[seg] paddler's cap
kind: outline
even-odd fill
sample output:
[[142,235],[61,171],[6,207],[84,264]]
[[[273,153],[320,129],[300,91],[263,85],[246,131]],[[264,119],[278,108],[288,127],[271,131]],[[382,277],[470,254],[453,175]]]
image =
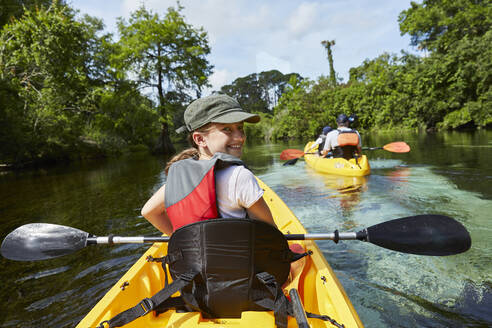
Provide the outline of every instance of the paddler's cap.
[[327,135],[329,132],[333,130],[330,126],[325,126],[322,131],[323,136],[324,135]]
[[177,133],[187,132],[191,132],[209,123],[234,123],[241,122],[256,123],[260,121],[260,116],[256,114],[252,114],[245,111],[236,100],[224,94],[217,94],[198,99],[192,102],[186,109],[184,113],[184,119],[185,125],[176,130]]
[[344,123],[348,122],[348,118],[347,115],[343,114],[341,114],[337,117],[336,122],[339,123]]

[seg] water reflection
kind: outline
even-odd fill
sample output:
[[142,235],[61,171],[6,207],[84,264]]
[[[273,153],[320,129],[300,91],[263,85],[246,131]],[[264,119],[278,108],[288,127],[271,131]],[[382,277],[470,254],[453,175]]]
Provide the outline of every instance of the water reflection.
[[310,179],[317,179],[322,181],[326,189],[325,196],[323,197],[334,200],[339,202],[339,207],[344,213],[344,215],[348,215],[360,202],[362,193],[367,190],[367,177],[364,176],[360,177],[354,177],[322,174],[315,171],[309,167],[306,167],[306,172]]
[[[492,166],[492,132],[426,134],[404,131],[392,134],[363,135],[365,146],[377,147],[393,141],[404,140],[413,148],[408,154],[394,154],[381,150],[368,152],[372,170],[371,175],[363,178],[342,178],[314,173],[301,159],[294,166],[284,167],[278,157],[281,151],[287,148],[303,149],[304,144],[248,145],[244,152],[244,162],[282,198],[310,232],[356,231],[390,219],[426,213],[449,215],[462,222],[471,233],[473,246],[467,253],[448,257],[426,257],[401,254],[360,242],[343,242],[319,241],[319,245],[343,285],[366,327],[441,327],[492,326],[492,246],[490,242],[492,203]],[[67,225],[100,235],[155,235],[157,231],[140,216],[140,207],[166,180],[163,170],[166,158],[139,155],[105,162],[82,163],[55,168],[0,175],[1,238],[21,224],[43,222]],[[148,246],[138,245],[88,247],[70,256],[41,262],[15,262],[0,258],[2,286],[0,294],[3,306],[0,316],[0,327],[73,327],[138,258]]]
[[[309,231],[322,232],[345,229],[355,231],[390,219],[426,213],[449,215],[462,222],[469,229],[473,242],[472,249],[464,254],[447,257],[425,257],[397,253],[362,243],[342,242],[336,245],[330,242],[318,242],[327,259],[335,270],[366,326],[405,327],[431,326],[438,327],[489,326],[492,320],[490,312],[484,311],[491,301],[491,278],[492,249],[487,236],[490,232],[490,215],[492,208],[492,201],[483,199],[482,194],[459,189],[447,170],[443,171],[446,166],[414,164],[400,160],[378,158],[375,162],[372,173],[360,185],[355,181],[339,179],[335,176],[325,176],[311,170],[302,163],[297,163],[297,169],[293,168],[283,171],[282,175],[273,169],[264,180],[287,202]],[[355,195],[353,202],[348,202],[349,211],[344,210],[343,202],[345,189],[351,197]],[[491,178],[481,176],[486,180]]]

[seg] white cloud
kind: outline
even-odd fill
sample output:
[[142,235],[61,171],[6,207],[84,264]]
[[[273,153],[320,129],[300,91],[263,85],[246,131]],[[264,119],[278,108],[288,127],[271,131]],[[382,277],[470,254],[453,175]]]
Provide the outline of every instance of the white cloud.
[[319,8],[317,3],[305,3],[300,4],[298,8],[295,9],[288,20],[288,24],[287,29],[292,33],[295,38],[298,38],[306,34],[311,32],[313,26],[315,26],[317,21],[318,17]]
[[274,56],[262,51],[260,51],[256,56],[256,72],[267,71],[275,69],[285,74],[291,73],[291,67],[290,62]]
[[[410,6],[409,0],[345,0],[315,1],[305,0],[301,2],[293,0],[274,1],[248,0],[181,0],[186,22],[196,27],[203,27],[208,34],[211,51],[208,59],[215,68],[214,73],[210,78],[215,88],[219,89],[221,81],[229,84],[236,78],[257,72],[273,69],[277,69],[285,73],[295,72],[312,79],[329,72],[326,50],[321,44],[321,40],[336,40],[336,44],[333,48],[335,71],[347,81],[349,68],[361,65],[366,58],[372,59],[384,52],[399,53],[401,49],[412,51],[409,45],[409,37],[400,37],[397,19],[399,13]],[[169,6],[177,7],[175,0],[104,0],[72,0],[74,6],[92,15],[102,18],[110,30],[117,16],[129,17],[130,12],[140,7],[142,3],[148,8],[164,16]]]
[[220,70],[215,70],[213,74],[210,76],[209,80],[212,86],[212,90],[220,90],[220,87],[224,85],[229,84],[233,81],[234,77],[234,74],[224,69],[218,69]]

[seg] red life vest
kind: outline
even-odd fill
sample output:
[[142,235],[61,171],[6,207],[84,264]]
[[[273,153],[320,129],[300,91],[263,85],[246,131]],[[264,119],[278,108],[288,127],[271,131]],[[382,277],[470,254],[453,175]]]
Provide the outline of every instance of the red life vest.
[[353,130],[338,130],[339,132],[337,140],[338,144],[339,147],[350,146],[358,146],[359,144],[359,137],[357,133]]
[[342,157],[348,160],[355,157],[358,145],[360,141],[359,136],[355,130],[342,130],[338,129],[338,133],[339,133],[337,138],[338,146],[334,148],[333,152],[333,156],[338,158]]
[[233,156],[222,153],[217,153],[209,160],[203,160],[187,159],[176,162],[170,167],[166,183],[165,196],[165,205],[167,214],[173,226],[173,231],[188,224],[205,220],[214,219],[220,217],[218,210],[216,197],[215,174],[215,169],[230,165],[244,165],[241,160]]

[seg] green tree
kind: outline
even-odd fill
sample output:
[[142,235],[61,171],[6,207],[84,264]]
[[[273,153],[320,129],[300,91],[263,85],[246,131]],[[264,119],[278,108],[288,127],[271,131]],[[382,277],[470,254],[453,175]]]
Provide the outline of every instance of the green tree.
[[100,27],[81,22],[75,20],[73,11],[69,7],[53,5],[47,9],[26,10],[23,16],[4,26],[0,36],[0,76],[4,89],[1,94],[8,99],[0,109],[9,129],[17,132],[0,142],[11,146],[2,147],[2,156],[14,162],[21,162],[51,159],[67,156],[71,149],[76,148],[80,141],[80,135],[86,120],[96,108],[95,90],[90,86],[98,73],[93,55],[95,39],[94,30]]
[[327,57],[329,62],[330,72],[330,77],[332,85],[335,86],[337,85],[337,79],[336,74],[334,68],[333,60],[332,51],[331,47],[335,45],[335,40],[327,41],[329,40],[325,40],[320,43],[324,46],[327,51]]
[[[400,56],[386,53],[376,58],[365,60],[361,65],[351,68],[348,83],[335,85],[332,80],[333,74],[328,77],[321,76],[316,82],[299,84],[283,95],[274,111],[275,130],[273,135],[278,138],[312,138],[323,124],[334,125],[336,116],[340,113],[355,113],[359,118],[359,129],[423,128],[428,129],[441,128],[485,127],[492,125],[492,24],[492,8],[490,1],[448,0],[423,0],[421,4],[411,2],[411,8],[402,12],[399,17],[401,33],[411,35],[412,44],[426,51],[425,56],[417,56],[405,53]],[[323,41],[330,59],[331,42]]]
[[268,103],[264,97],[264,90],[260,86],[258,79],[258,74],[254,73],[244,77],[240,77],[235,80],[229,85],[222,86],[221,91],[222,92],[236,99],[240,103],[243,108],[249,112],[269,112]]
[[[348,87],[340,90],[344,100],[341,106],[342,111],[349,111],[358,115],[361,127],[366,128],[389,128],[402,125],[404,118],[408,119],[407,115],[409,106],[408,102],[409,98],[405,94],[410,91],[405,88],[402,91],[402,80],[404,73],[404,66],[401,61],[396,55],[392,55],[385,53],[372,60],[365,60],[362,65],[351,69]],[[404,123],[409,123],[408,120]]]
[[66,1],[58,0],[2,0],[0,7],[0,27],[8,23],[13,19],[20,18],[23,14],[25,9],[34,9],[43,7],[47,7],[51,4],[58,5],[63,5]]
[[303,79],[298,73],[283,74],[277,70],[272,70],[259,73],[255,73],[235,79],[230,85],[225,85],[220,88],[222,92],[236,99],[247,111],[259,113],[262,112],[267,113],[271,113],[273,108],[277,105],[280,98],[288,86],[292,76],[295,76],[299,82]]
[[309,80],[305,80],[301,81],[297,80],[296,76],[292,76],[289,83],[292,87],[288,88],[281,98],[278,105],[274,110],[275,129],[273,135],[275,139],[306,138],[312,137],[316,133],[316,129],[320,126],[317,120],[317,115],[314,114],[316,105],[313,100],[309,92],[314,83]]
[[466,37],[458,43],[456,47],[445,56],[435,55],[428,59],[434,66],[443,68],[441,69],[446,72],[446,108],[438,124],[438,127],[447,128],[456,128],[464,126],[479,126],[484,127],[492,124],[492,30],[480,38],[471,38]]
[[456,43],[465,37],[469,38],[480,37],[490,30],[492,25],[492,8],[490,0],[423,0],[421,4],[411,1],[411,8],[401,12],[398,19],[400,26],[401,35],[408,34],[411,36],[411,43],[421,49],[425,49],[442,53],[446,53],[452,50]]
[[301,81],[304,79],[300,74],[296,73],[283,74],[277,70],[271,70],[259,73],[257,77],[259,86],[261,89],[263,94],[263,98],[267,105],[268,112],[271,112],[274,107],[278,104],[279,100],[289,87],[291,87],[290,82],[294,76],[296,81]]
[[118,21],[118,29],[121,37],[117,45],[118,52],[113,59],[113,64],[117,67],[128,71],[131,76],[135,76],[135,81],[140,87],[157,89],[157,103],[162,125],[162,130],[156,150],[165,153],[173,153],[174,149],[170,137],[170,130],[173,124],[173,115],[182,104],[181,101],[190,99],[189,93],[194,91],[199,98],[203,88],[208,85],[208,78],[213,67],[208,63],[206,57],[210,52],[206,32],[201,28],[197,29],[186,23],[180,12],[183,8],[179,5],[177,9],[170,7],[163,18],[142,6],[141,8],[131,14],[128,22],[121,18]]
[[107,149],[117,150],[126,148],[135,145],[146,145],[150,150],[155,142],[155,136],[159,131],[159,116],[155,109],[151,100],[141,94],[134,84],[127,81],[121,81],[112,89],[106,88],[100,93],[98,105],[99,109],[87,124],[85,134],[89,139],[94,141]]
[[416,106],[422,108],[420,116],[426,123],[427,127],[450,127],[454,128],[466,125],[486,126],[491,123],[490,104],[491,85],[492,79],[491,65],[492,59],[491,37],[492,29],[492,6],[490,1],[450,0],[424,0],[421,4],[411,3],[411,8],[402,12],[399,17],[401,34],[410,34],[412,40],[412,44],[430,51],[430,55],[422,60],[419,73],[416,75],[417,97],[420,101]]

